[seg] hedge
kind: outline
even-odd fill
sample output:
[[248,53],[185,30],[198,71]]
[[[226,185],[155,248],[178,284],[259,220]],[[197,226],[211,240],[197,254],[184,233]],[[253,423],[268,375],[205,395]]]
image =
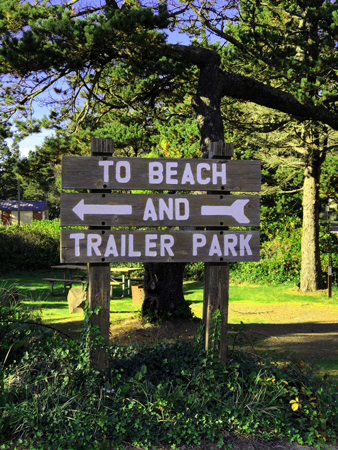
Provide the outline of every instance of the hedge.
[[53,221],[34,221],[30,224],[5,226],[0,225],[0,249],[1,253],[0,264],[0,272],[4,273],[16,270],[22,270],[29,271],[45,269],[53,265],[60,263],[60,224],[58,220]]

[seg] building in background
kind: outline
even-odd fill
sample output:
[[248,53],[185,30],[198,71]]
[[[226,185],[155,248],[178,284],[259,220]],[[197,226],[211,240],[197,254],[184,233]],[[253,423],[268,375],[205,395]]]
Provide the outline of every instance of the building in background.
[[[21,200],[20,203],[20,224],[25,224],[30,223],[34,220],[48,220],[48,216],[47,201]],[[1,220],[0,224],[5,225],[11,225],[18,224],[18,202],[15,200],[2,200],[0,202]]]

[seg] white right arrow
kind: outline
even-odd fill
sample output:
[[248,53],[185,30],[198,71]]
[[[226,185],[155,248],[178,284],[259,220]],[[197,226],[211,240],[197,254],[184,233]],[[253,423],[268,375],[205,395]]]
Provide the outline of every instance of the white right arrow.
[[201,207],[201,215],[208,216],[217,216],[226,215],[231,216],[239,223],[249,223],[250,221],[244,213],[244,207],[249,201],[248,199],[244,200],[239,200],[235,201],[232,205],[228,206],[208,206],[206,205]]
[[132,215],[132,205],[106,205],[88,204],[84,204],[83,198],[72,210],[82,221],[85,214],[98,215]]

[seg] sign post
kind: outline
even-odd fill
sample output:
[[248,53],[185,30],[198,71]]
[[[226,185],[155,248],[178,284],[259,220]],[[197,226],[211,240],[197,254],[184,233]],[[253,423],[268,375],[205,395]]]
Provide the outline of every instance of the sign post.
[[[215,310],[219,309],[221,313],[220,361],[226,363],[228,302],[229,292],[229,267],[226,262],[259,261],[260,253],[259,231],[231,231],[227,227],[259,226],[259,197],[252,195],[227,195],[231,192],[256,192],[261,190],[260,161],[238,161],[230,160],[233,150],[233,144],[211,143],[209,160],[191,159],[118,158],[113,156],[113,141],[109,139],[93,139],[90,157],[64,156],[62,160],[62,185],[64,189],[90,189],[90,193],[63,193],[61,199],[61,227],[88,225],[89,229],[62,229],[61,234],[61,263],[88,263],[88,297],[90,309],[101,307],[99,314],[90,316],[90,324],[98,326],[105,343],[109,344],[110,262],[205,262],[205,286],[203,310],[203,318],[206,324],[206,350],[209,350],[209,336],[212,317]],[[132,190],[208,191],[213,195],[112,194],[111,190]],[[95,357],[98,369],[107,368],[107,358],[103,349],[97,348]],[[116,230],[115,227],[129,227],[125,230]],[[141,227],[147,230],[135,230],[130,227]],[[150,227],[165,227],[161,231]]]
[[[97,262],[93,263],[89,262],[87,266],[88,276],[88,287],[87,296],[90,310],[95,310],[96,307],[100,307],[98,314],[92,314],[89,319],[91,327],[99,326],[100,335],[103,337],[105,345],[109,345],[110,313],[110,267],[109,263],[101,262]],[[91,155],[107,157],[112,155],[114,151],[114,143],[112,139],[93,139],[91,142]],[[95,348],[94,359],[99,370],[105,370],[108,366],[108,362],[106,353],[104,349],[99,346]],[[111,227],[92,226],[88,228],[93,231],[99,229],[108,229]],[[103,191],[94,189],[90,192],[98,194]]]
[[[226,365],[227,353],[227,336],[228,314],[229,290],[229,265],[219,262],[213,263],[206,263],[204,272],[205,276],[204,283],[203,314],[204,313],[203,319],[205,323],[205,350],[209,352],[210,340],[210,334],[213,316],[216,310],[220,311],[221,318],[220,339],[219,345],[220,349],[220,362]],[[225,160],[230,159],[234,154],[234,146],[232,143],[216,142],[211,142],[209,145],[209,159],[221,158]],[[224,194],[229,202],[231,192],[227,191]],[[219,192],[215,191],[210,194],[219,195]]]

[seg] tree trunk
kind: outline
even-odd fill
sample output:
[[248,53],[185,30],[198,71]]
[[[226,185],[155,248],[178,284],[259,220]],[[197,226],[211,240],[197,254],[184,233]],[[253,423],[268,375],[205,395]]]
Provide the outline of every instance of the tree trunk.
[[322,270],[321,268],[319,242],[319,219],[320,203],[319,192],[321,168],[323,158],[318,150],[309,149],[304,173],[303,198],[303,228],[301,250],[302,254],[300,287],[301,291],[314,291],[323,288]]
[[200,71],[198,87],[196,95],[193,99],[192,103],[195,111],[196,112],[197,122],[201,137],[200,146],[201,151],[204,157],[208,158],[209,146],[209,142],[224,142],[224,137],[223,124],[220,107],[222,95],[221,90],[222,85],[221,80],[222,74],[219,68],[216,64],[211,64],[200,67]]
[[144,285],[145,297],[142,308],[142,315],[150,313],[155,313],[156,310],[161,311],[170,312],[175,310],[184,303],[183,286],[183,275],[185,263],[144,263],[145,270]]
[[[202,153],[207,157],[209,149],[209,142],[224,141],[223,125],[220,108],[221,96],[221,72],[219,68],[219,60],[217,57],[213,63],[206,64],[203,60],[199,61],[200,72],[198,88],[196,95],[193,100],[193,106],[196,112],[198,126],[200,131],[201,139],[200,145]],[[143,303],[142,310],[142,315],[157,310],[171,312],[184,303],[183,288],[183,274],[185,263],[145,263],[145,277],[144,281],[145,299]]]

